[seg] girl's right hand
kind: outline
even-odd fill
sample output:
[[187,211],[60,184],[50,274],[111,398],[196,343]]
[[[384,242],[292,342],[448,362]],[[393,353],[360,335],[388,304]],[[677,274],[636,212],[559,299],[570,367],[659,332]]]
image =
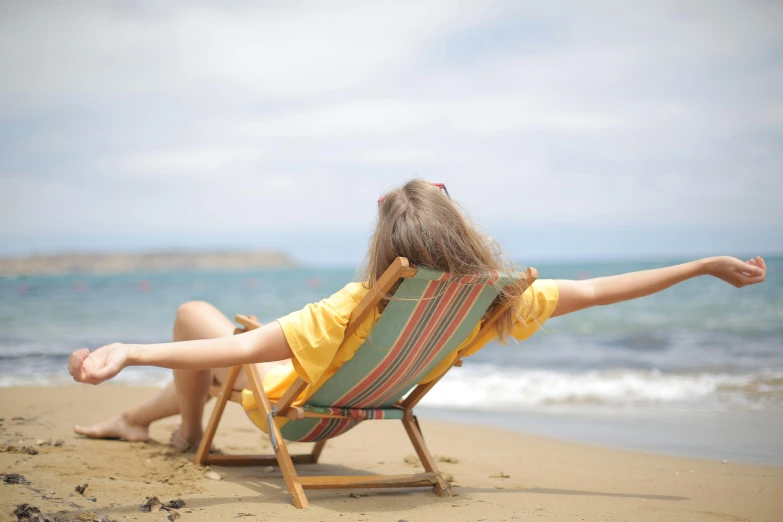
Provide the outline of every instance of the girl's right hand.
[[127,365],[128,355],[128,348],[124,345],[117,343],[99,348],[91,353],[86,347],[71,353],[68,363],[69,372],[75,381],[90,384],[99,384],[116,376]]

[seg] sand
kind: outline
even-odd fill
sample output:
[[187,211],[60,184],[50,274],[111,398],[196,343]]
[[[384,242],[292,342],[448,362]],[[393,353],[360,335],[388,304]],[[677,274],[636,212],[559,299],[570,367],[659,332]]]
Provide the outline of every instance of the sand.
[[[441,457],[441,470],[453,477],[455,496],[442,499],[426,489],[308,491],[310,510],[295,510],[277,469],[213,467],[222,479],[218,481],[205,478],[205,470],[191,463],[192,454],[177,454],[165,444],[176,421],[172,418],[153,424],[150,443],[91,440],[74,435],[71,428],[74,423],[90,423],[116,413],[154,390],[108,385],[93,387],[82,385],[42,388],[0,388],[0,444],[4,445],[0,458],[1,472],[22,474],[30,484],[0,484],[0,520],[16,520],[10,513],[21,503],[30,503],[52,517],[89,520],[88,512],[111,520],[166,521],[167,512],[143,513],[138,506],[150,495],[165,501],[180,498],[187,504],[178,510],[181,522],[230,520],[379,521],[500,520],[783,521],[783,468],[663,456],[583,445],[514,432],[421,419],[421,426],[431,451]],[[328,474],[407,473],[420,470],[401,424],[393,421],[371,421],[328,443],[319,464],[300,467],[300,474]],[[225,453],[269,450],[269,445],[236,405],[229,405],[215,443]],[[9,452],[9,446],[35,448],[37,454]],[[292,453],[306,451],[311,445],[292,444]],[[64,445],[36,444],[62,438]],[[89,484],[83,495],[74,490],[77,485]]]

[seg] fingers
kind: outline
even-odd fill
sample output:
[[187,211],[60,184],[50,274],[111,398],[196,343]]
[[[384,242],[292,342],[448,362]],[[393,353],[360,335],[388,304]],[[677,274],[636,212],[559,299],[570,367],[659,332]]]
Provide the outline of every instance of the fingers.
[[758,277],[764,275],[765,269],[760,265],[764,261],[759,257],[755,257],[757,258],[752,258],[746,261],[741,272],[746,275]]
[[102,368],[95,368],[95,364],[90,358],[90,352],[88,348],[83,348],[72,353],[68,362],[68,370],[73,379],[78,382],[90,384],[97,384],[107,379],[102,374]]
[[749,275],[758,277],[763,275],[764,274],[764,270],[760,267],[756,266],[752,266],[748,271]]
[[762,257],[756,256],[755,258],[751,258],[745,262],[743,268],[740,269],[737,281],[731,283],[738,288],[762,282],[765,280],[766,270],[766,264]]
[[75,380],[79,381],[82,374],[84,360],[89,356],[89,349],[83,348],[72,353],[68,361],[68,367],[69,373]]
[[755,257],[748,261],[754,268],[752,275],[759,276],[764,276],[766,272],[766,265],[763,259],[759,256]]

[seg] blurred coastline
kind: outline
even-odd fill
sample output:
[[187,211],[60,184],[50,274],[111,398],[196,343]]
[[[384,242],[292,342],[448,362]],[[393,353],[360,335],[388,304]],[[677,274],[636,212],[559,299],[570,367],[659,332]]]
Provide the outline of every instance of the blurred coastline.
[[114,274],[179,270],[217,271],[222,270],[247,270],[294,266],[295,262],[285,253],[274,251],[217,251],[205,252],[172,250],[143,253],[77,253],[43,254],[9,257],[0,257],[0,277],[72,274]]

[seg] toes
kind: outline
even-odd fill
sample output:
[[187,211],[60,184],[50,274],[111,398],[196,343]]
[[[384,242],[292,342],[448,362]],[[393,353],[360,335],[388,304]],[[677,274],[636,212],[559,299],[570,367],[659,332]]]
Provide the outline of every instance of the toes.
[[149,435],[148,430],[144,427],[132,425],[125,422],[121,419],[111,419],[103,423],[88,427],[74,426],[74,431],[78,434],[95,439],[123,439],[129,441],[149,441]]
[[100,438],[101,436],[96,428],[90,427],[74,426],[74,432],[81,435],[91,438]]

